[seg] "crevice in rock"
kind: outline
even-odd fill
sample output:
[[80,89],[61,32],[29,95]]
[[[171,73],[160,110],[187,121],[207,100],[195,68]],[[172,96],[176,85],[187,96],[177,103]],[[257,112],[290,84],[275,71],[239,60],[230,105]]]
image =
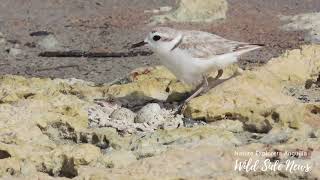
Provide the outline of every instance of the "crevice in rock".
[[104,136],[102,142],[96,143],[97,144],[95,145],[101,149],[106,149],[110,147],[110,143],[108,139],[107,140],[106,136]]
[[51,126],[59,131],[60,138],[61,137],[63,137],[63,139],[69,139],[75,141],[76,141],[76,133],[74,129],[69,123],[64,123],[58,122],[51,125]]
[[52,168],[50,168],[48,169],[46,165],[43,163],[38,166],[37,167],[37,171],[40,172],[48,174],[50,176],[54,177],[55,175],[55,173],[54,173]]
[[66,89],[60,90],[59,91],[59,92],[65,95],[71,95],[75,96],[80,99],[84,99],[85,98],[83,94],[82,94],[76,90],[71,86],[67,87],[70,89],[68,90],[64,90]]
[[74,178],[74,177],[78,176],[78,172],[75,165],[74,160],[73,158],[67,158],[66,156],[62,156],[62,163],[58,165],[60,167],[57,169],[53,169],[50,165],[49,167],[45,164],[43,163],[39,166],[37,168],[38,172],[40,172],[48,174],[49,176],[56,177]]
[[[258,123],[251,122],[249,121],[249,117],[244,116],[238,113],[227,112],[227,113],[220,115],[215,116],[212,121],[227,120],[238,120],[243,123],[244,130],[249,132],[252,133],[268,133],[272,128],[272,126],[270,122],[266,119],[262,122],[258,124]],[[276,113],[274,116],[275,120],[279,121],[279,116],[278,119]]]
[[10,174],[12,176],[16,174],[17,172],[12,168],[7,168],[6,171],[6,173]]
[[74,128],[68,123],[59,122],[55,122],[45,127],[45,128],[38,125],[38,126],[44,135],[48,136],[50,139],[56,142],[66,141],[77,142],[77,133],[76,133]]
[[262,138],[262,136],[260,136],[257,134],[252,134],[251,138],[257,140],[258,140]]
[[87,143],[92,144],[96,146],[101,149],[106,149],[110,147],[110,142],[105,135],[104,135],[100,137],[95,133],[79,133],[79,142],[76,143]]
[[274,121],[274,122],[278,123],[280,121],[280,117],[279,113],[275,112],[274,111],[271,115],[271,117]]
[[315,84],[320,87],[320,73],[319,73],[317,78]]
[[24,98],[27,99],[36,95],[35,93],[28,93],[24,95]]
[[280,172],[279,171],[279,176],[284,178],[288,178],[288,175],[284,174],[286,173]]
[[148,154],[141,155],[137,157],[137,160],[139,160],[152,157],[156,155],[152,153],[148,153]]
[[318,115],[320,115],[320,107],[318,107],[314,106],[311,110],[310,112],[313,114]]
[[183,126],[189,128],[193,128],[191,127],[206,125],[207,123],[203,120],[200,119],[194,120],[190,118],[182,118],[183,122]]
[[319,94],[319,87],[315,82],[314,80],[307,80],[303,86],[299,85],[285,87],[283,90],[283,93],[287,95],[291,96],[303,103],[307,103],[320,102]]
[[58,122],[54,122],[56,123],[51,124],[45,128],[43,127],[38,126],[44,135],[48,136],[51,140],[57,143],[67,143],[65,142],[72,143],[81,144],[81,143],[94,145],[103,150],[108,149],[111,145],[110,146],[110,141],[108,139],[105,135],[100,135],[93,132],[76,132],[75,130],[70,124],[66,123]]
[[8,152],[4,150],[0,150],[0,159],[4,159],[12,157],[10,156],[12,155]]
[[314,83],[315,82],[311,79],[307,79],[309,80],[306,80],[305,85],[305,89],[310,89]]
[[76,170],[73,158],[70,159],[66,158],[65,158],[62,165],[61,169],[59,173],[59,177],[63,177],[72,178],[76,177],[78,174],[77,170]]
[[244,130],[247,131],[251,132],[252,133],[268,133],[272,128],[272,126],[268,120],[265,120],[262,124],[258,125],[261,127],[257,127],[257,124],[249,123],[244,123]]

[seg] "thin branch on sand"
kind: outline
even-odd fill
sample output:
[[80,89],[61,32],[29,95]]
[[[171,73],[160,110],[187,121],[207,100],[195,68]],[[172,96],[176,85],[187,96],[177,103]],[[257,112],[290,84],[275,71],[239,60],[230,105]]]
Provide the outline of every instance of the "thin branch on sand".
[[108,58],[106,57],[113,58],[129,57],[144,56],[149,56],[154,53],[150,51],[138,51],[120,52],[94,52],[76,51],[44,51],[46,52],[42,52],[38,55],[41,57],[79,57],[98,58]]

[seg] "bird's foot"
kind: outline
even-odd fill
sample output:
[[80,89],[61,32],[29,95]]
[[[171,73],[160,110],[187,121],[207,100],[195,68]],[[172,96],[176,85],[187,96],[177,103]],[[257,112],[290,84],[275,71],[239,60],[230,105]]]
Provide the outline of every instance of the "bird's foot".
[[183,114],[185,112],[187,103],[185,102],[184,102],[178,106],[177,110],[174,114],[174,115]]

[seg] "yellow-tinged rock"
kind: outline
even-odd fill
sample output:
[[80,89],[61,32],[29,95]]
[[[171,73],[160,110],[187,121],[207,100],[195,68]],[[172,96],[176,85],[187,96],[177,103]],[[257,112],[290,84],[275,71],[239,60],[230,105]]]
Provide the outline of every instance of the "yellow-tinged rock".
[[20,172],[21,167],[21,163],[18,159],[14,158],[7,158],[5,159],[0,159],[0,165],[1,163],[0,170],[0,177],[4,176],[5,175],[10,175],[15,174]]
[[[188,87],[178,82],[164,67],[157,67],[148,71],[142,70],[131,83],[98,88],[85,82],[31,78],[30,79],[17,76],[0,76],[0,176],[5,178],[44,179],[63,177],[79,179],[200,179],[246,179],[234,171],[234,164],[236,160],[247,160],[248,156],[234,155],[239,152],[273,151],[302,150],[310,152],[311,158],[301,159],[313,167],[312,173],[302,174],[311,178],[318,177],[319,169],[316,165],[318,161],[319,150],[320,104],[303,104],[285,94],[284,86],[303,86],[306,80],[316,78],[319,72],[319,46],[305,46],[300,50],[293,50],[278,58],[273,60],[265,66],[255,71],[247,71],[237,77],[217,86],[204,96],[194,99],[189,105],[187,110],[192,116],[212,121],[223,119],[229,119],[229,128],[210,126],[198,126],[191,128],[179,128],[171,130],[158,130],[153,133],[145,133],[141,135],[122,136],[113,128],[88,128],[87,108],[92,105],[92,99],[102,93],[101,89],[117,89],[118,95],[129,96],[134,92],[140,92],[142,97],[157,98],[163,98],[162,93],[173,99],[170,94],[174,92],[180,95],[188,91]],[[259,171],[262,177],[276,177],[273,173]],[[300,177],[287,171],[280,172],[293,179]],[[269,133],[268,134],[250,133],[231,133],[244,131]],[[240,119],[241,123],[234,124],[231,120]],[[265,157],[259,156],[252,157],[263,161]],[[250,143],[254,139],[255,143]]]
[[[192,87],[177,80],[175,76],[166,68],[163,66],[157,66],[155,67],[147,67],[139,68],[131,72],[128,77],[130,82],[126,84],[116,84],[105,88],[104,92],[105,96],[111,95],[111,96],[119,98],[126,97],[124,98],[136,101],[141,100],[148,100],[153,99],[165,101],[179,101],[185,99],[187,95],[191,92],[194,87]],[[232,66],[226,69],[223,77],[228,77],[232,75],[237,69],[238,71],[238,66]],[[213,74],[208,75],[215,77],[217,72],[213,72]]]
[[137,101],[140,100],[148,100],[155,99],[164,101],[179,100],[183,99],[186,93],[190,92],[192,88],[182,83],[177,81],[174,75],[166,68],[162,66],[158,66],[151,68],[140,68],[135,70],[130,73],[129,78],[131,82],[126,84],[118,85],[113,85],[107,88],[106,88],[104,92],[106,96],[110,95],[117,98],[122,97],[126,97],[124,98]]
[[156,66],[154,67],[146,67],[138,68],[134,70],[130,73],[129,78],[132,82],[137,81],[142,81],[148,79],[164,79],[175,80],[176,78],[168,69],[163,66]]
[[130,136],[120,136],[116,129],[107,127],[102,127],[104,128],[92,128],[81,131],[77,134],[81,142],[86,142],[92,144],[94,144],[99,147],[103,149],[110,148],[116,150],[129,150],[129,145],[131,140]]
[[0,77],[0,102],[5,103],[11,103],[17,101],[21,99],[26,99],[31,98],[35,95],[41,95],[49,97],[59,94],[67,94],[77,96],[78,98],[82,98],[87,100],[91,100],[98,97],[102,97],[102,92],[101,87],[97,87],[91,82],[86,82],[81,80],[73,79],[68,79],[64,80],[62,79],[54,79],[54,80],[47,78],[27,78],[20,76],[9,75],[5,75]]
[[73,159],[76,166],[81,165],[87,165],[91,163],[95,163],[102,155],[99,148],[93,145],[89,144],[82,144],[80,145],[79,145],[71,147],[71,149],[63,149],[65,146],[61,149],[65,152],[68,157]]
[[[270,62],[264,66],[254,71],[246,71],[242,73],[242,75],[229,80],[215,87],[208,93],[192,100],[188,105],[185,114],[195,119],[205,119],[208,121],[213,121],[237,114],[238,118],[247,119],[263,122],[266,119],[262,113],[272,109],[277,109],[278,106],[287,106],[295,109],[295,105],[300,103],[294,98],[285,94],[284,91],[284,87],[291,85],[299,85],[303,86],[306,80],[316,78],[320,71],[320,46],[314,45],[312,46],[303,46],[301,50],[295,50],[289,51],[280,57],[270,60]],[[280,116],[285,119],[289,119],[295,116],[300,118],[293,118],[294,119],[304,118],[298,113],[303,114],[300,110],[289,112],[281,111]],[[291,116],[282,113],[291,113]],[[305,109],[304,107],[299,110]]]
[[134,155],[132,151],[125,151],[121,150],[119,151],[115,151],[111,152],[104,156],[104,157],[103,161],[109,163],[112,167],[113,168],[125,168],[137,160],[136,156]]
[[206,126],[201,127],[191,128],[184,128],[169,130],[158,131],[152,134],[147,135],[141,138],[137,137],[133,138],[132,141],[133,142],[130,149],[134,151],[137,157],[146,157],[155,155],[160,154],[168,150],[170,146],[177,146],[185,144],[189,144],[190,146],[193,144],[198,144],[200,141],[211,145],[227,147],[228,146],[232,147],[240,143],[238,139],[230,132],[225,131],[214,127]]
[[72,127],[77,129],[86,128],[88,124],[88,117],[87,108],[91,105],[94,98],[102,97],[102,87],[96,87],[93,83],[75,79],[61,80],[63,79],[35,78],[27,78],[19,76],[6,75],[0,77],[0,128],[2,123],[7,125],[25,122],[37,122],[42,128],[55,122],[60,122],[69,123]]
[[192,87],[185,84],[181,82],[173,82],[175,83],[170,83],[170,84],[167,89],[170,93],[167,99],[167,101],[177,101],[188,98],[185,96],[190,92],[192,91]]
[[[50,172],[56,176],[64,173],[66,177],[72,177],[78,175],[77,169],[81,166],[89,166],[101,165],[100,160],[102,160],[103,156],[101,153],[99,148],[93,145],[89,144],[74,145],[64,144],[66,145],[61,145],[50,151],[46,152],[41,152],[44,154],[36,156],[38,157],[36,164],[39,171]],[[103,161],[102,163],[102,167],[105,167]]]
[[[63,79],[33,78],[27,78],[19,76],[6,75],[0,77],[0,155],[2,151],[1,162],[6,162],[5,171],[0,170],[0,176],[7,175],[22,175],[26,177],[34,175],[38,171],[43,172],[57,176],[73,176],[77,174],[75,166],[81,165],[96,164],[98,159],[103,159],[96,156],[101,156],[100,149],[96,146],[87,144],[75,146],[61,146],[59,145],[71,140],[75,142],[80,132],[88,127],[88,109],[93,103],[93,99],[97,97],[102,97],[102,87],[97,87],[92,83],[74,79],[62,80]],[[19,161],[19,164],[14,164],[15,161]],[[70,171],[66,170],[70,165]],[[104,161],[102,165],[104,168]]]
[[47,125],[56,122],[67,122],[77,129],[84,128],[88,126],[88,121],[87,108],[89,107],[90,103],[80,100],[76,98],[64,95],[60,95],[58,96],[49,98],[43,97],[43,99],[25,100],[19,101],[13,105],[5,104],[0,104],[0,125],[4,122],[4,126],[16,124],[25,122],[38,123],[43,125]]
[[177,9],[164,15],[161,15],[155,16],[151,19],[155,22],[159,22],[161,23],[166,21],[187,22],[211,22],[217,20],[225,19],[226,17],[226,13],[228,9],[228,4],[226,0],[179,0],[179,4]]
[[105,94],[114,96],[115,97],[125,97],[132,100],[137,99],[147,100],[151,99],[166,100],[169,94],[165,91],[170,82],[170,80],[166,79],[146,79],[141,81],[133,82],[128,84],[120,85],[114,85],[108,88],[105,92]]

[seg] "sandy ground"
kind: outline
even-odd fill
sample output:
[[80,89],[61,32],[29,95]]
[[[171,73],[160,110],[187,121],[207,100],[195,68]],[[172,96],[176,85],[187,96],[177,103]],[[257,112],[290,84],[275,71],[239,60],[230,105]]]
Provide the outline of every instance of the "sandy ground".
[[[54,34],[64,50],[100,51],[113,52],[126,51],[129,45],[144,38],[145,34],[152,27],[146,26],[152,14],[143,11],[153,9],[163,6],[175,6],[175,1],[165,0],[97,0],[93,1],[85,0],[71,0],[67,1],[59,0],[0,0],[0,30],[9,42],[0,53],[0,74],[15,74],[40,77],[77,78],[102,83],[108,82],[123,76],[132,70],[138,67],[158,64],[158,58],[154,55],[146,57],[116,58],[50,58],[38,57],[38,53],[44,51],[35,44],[43,37],[30,36],[30,33],[37,31],[47,31]],[[229,0],[229,8],[227,19],[223,22],[207,24],[192,24],[188,23],[180,24],[164,24],[176,28],[181,28],[202,30],[214,33],[230,39],[255,43],[265,43],[266,47],[258,51],[253,52],[242,57],[240,63],[243,68],[250,68],[264,63],[272,57],[276,57],[285,50],[296,48],[305,43],[303,36],[304,32],[286,32],[279,29],[280,23],[278,15],[291,15],[300,13],[320,11],[320,0],[270,0],[266,1],[256,0]],[[14,46],[22,49],[23,53],[17,56],[8,55],[7,49]]]

